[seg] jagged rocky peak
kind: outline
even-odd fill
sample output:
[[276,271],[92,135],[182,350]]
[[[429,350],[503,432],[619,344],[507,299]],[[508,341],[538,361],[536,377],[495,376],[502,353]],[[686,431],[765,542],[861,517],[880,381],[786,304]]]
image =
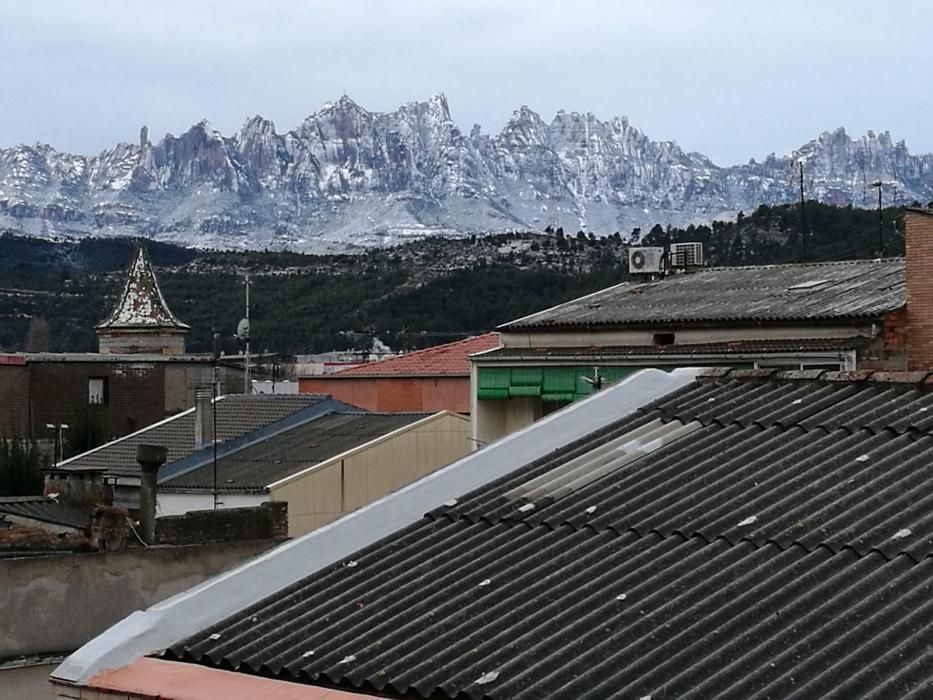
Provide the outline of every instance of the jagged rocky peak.
[[911,155],[905,144],[878,130],[853,139],[842,129],[825,132],[792,153],[731,166],[716,165],[700,153],[686,153],[673,141],[655,141],[622,116],[603,120],[588,112],[559,111],[549,123],[528,106],[521,106],[497,135],[485,135],[477,124],[466,136],[452,118],[447,98],[441,93],[387,112],[368,111],[346,95],[316,111],[291,130],[279,134],[271,121],[256,115],[228,138],[204,120],[177,136],[169,134],[153,145],[147,132],[90,157],[63,153],[42,145],[0,149],[0,226],[51,235],[154,234],[198,245],[263,247],[281,245],[318,249],[391,242],[426,233],[469,233],[510,229],[584,225],[596,232],[706,221],[767,204],[794,201],[798,195],[792,167],[795,159],[805,159],[807,195],[823,201],[872,205],[865,184],[878,179],[893,184],[900,202],[933,200],[933,155]]

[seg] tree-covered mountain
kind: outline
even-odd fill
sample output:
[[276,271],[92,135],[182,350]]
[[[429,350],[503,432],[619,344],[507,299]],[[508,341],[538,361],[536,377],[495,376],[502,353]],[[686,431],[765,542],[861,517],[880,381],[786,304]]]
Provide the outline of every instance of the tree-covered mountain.
[[[296,253],[203,251],[154,242],[146,243],[168,303],[177,316],[192,326],[187,347],[196,353],[210,350],[212,327],[221,331],[225,351],[238,349],[232,333],[244,311],[244,274],[251,274],[253,348],[290,354],[369,346],[374,336],[399,349],[425,346],[492,329],[499,324],[626,279],[628,239],[616,233],[603,237],[558,228],[539,233],[503,234],[457,239],[437,237],[390,248],[372,249],[356,255],[308,255]],[[97,347],[94,325],[104,317],[117,296],[136,242],[129,239],[91,239],[59,244],[9,233],[0,236],[0,348],[89,352]],[[804,227],[796,206],[761,206],[730,221],[680,228],[655,226],[642,237],[642,244],[661,245],[676,241],[703,241],[708,265],[736,265],[790,262],[802,259],[801,230],[806,230],[808,261],[874,257],[878,252],[879,220],[877,211],[807,202]],[[884,255],[902,255],[901,209],[886,209],[882,212]]]

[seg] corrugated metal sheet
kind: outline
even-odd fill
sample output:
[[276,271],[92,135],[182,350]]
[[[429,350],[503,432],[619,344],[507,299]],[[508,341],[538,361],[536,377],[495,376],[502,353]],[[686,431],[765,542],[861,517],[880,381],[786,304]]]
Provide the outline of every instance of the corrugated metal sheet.
[[[218,459],[217,469],[219,489],[223,491],[264,491],[266,486],[285,477],[424,418],[427,414],[331,413],[275,434]],[[167,491],[209,489],[213,488],[213,464],[209,463],[182,474],[160,481],[160,489]]]
[[[933,696],[933,536],[933,437],[929,434],[933,395],[924,387],[904,384],[724,379],[703,380],[429,513],[428,517],[169,649],[169,657],[297,681],[373,689],[395,697],[546,698],[924,698]],[[515,498],[523,487],[561,477],[570,461],[657,431],[659,423],[703,427],[574,489],[535,490],[531,497]]]
[[41,522],[69,527],[79,530],[86,530],[90,524],[90,510],[59,502],[46,496],[31,496],[27,497],[0,497],[0,515],[4,514],[34,520]]
[[789,354],[840,352],[861,348],[871,341],[866,337],[850,337],[852,338],[750,340],[688,344],[572,347],[538,347],[532,348],[504,347],[484,353],[475,359],[484,362],[493,361],[533,360],[572,361],[618,359],[649,356],[679,356]]
[[[193,409],[66,461],[59,467],[64,470],[105,469],[108,474],[133,477],[139,477],[139,468],[136,462],[136,449],[139,444],[152,444],[167,447],[169,463],[185,458],[195,452],[195,417]],[[232,440],[329,399],[325,396],[312,394],[296,395],[234,395],[223,396],[217,403],[217,433],[221,441]]]
[[906,306],[906,294],[903,258],[893,259],[704,269],[690,274],[677,275],[652,283],[624,283],[503,325],[499,329],[506,331],[543,327],[577,326],[608,326],[692,322],[745,322],[873,319]]

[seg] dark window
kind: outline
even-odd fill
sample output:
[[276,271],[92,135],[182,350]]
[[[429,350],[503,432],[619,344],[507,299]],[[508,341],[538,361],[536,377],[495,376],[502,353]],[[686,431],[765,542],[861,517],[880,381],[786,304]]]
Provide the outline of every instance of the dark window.
[[668,345],[673,345],[675,342],[675,333],[654,333],[654,344],[663,346]]

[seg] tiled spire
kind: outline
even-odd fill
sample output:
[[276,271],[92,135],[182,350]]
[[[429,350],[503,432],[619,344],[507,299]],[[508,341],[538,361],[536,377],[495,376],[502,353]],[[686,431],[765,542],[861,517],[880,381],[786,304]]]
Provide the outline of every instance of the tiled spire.
[[126,283],[119,301],[107,318],[97,325],[98,330],[115,329],[159,329],[169,328],[186,330],[190,327],[177,319],[167,306],[143,246],[139,244],[136,254],[128,272]]

